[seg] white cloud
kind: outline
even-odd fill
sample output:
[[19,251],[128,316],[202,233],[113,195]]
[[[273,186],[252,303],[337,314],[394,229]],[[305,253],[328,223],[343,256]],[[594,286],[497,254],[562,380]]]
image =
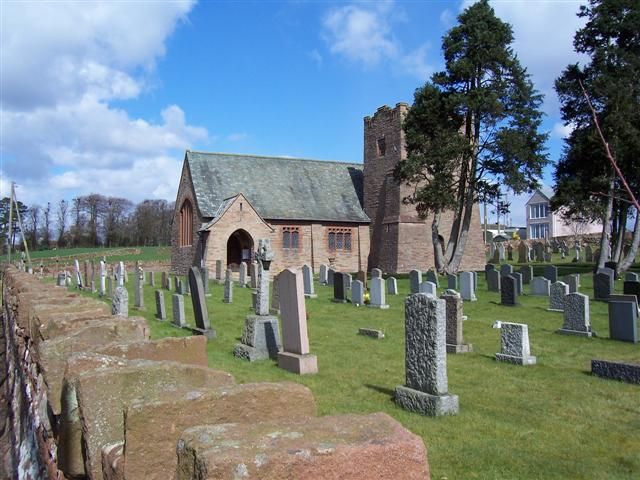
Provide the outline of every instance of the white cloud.
[[387,1],[368,4],[353,4],[330,9],[321,22],[323,26],[322,36],[329,47],[330,52],[367,68],[375,67],[384,61],[391,61],[400,66],[404,72],[424,80],[433,70],[428,64],[426,58],[426,45],[406,54],[402,45],[393,33],[392,25],[397,22],[405,22],[406,18],[402,10],[395,9],[394,1]]
[[576,125],[570,124],[566,125],[560,122],[555,123],[551,132],[551,137],[556,138],[563,139],[568,137],[573,131]]
[[190,0],[169,2],[14,2],[3,4],[2,27],[2,109],[0,119],[2,135],[0,175],[20,182],[21,201],[42,203],[92,192],[125,197],[135,201],[151,197],[173,198],[177,187],[182,151],[196,141],[210,139],[205,128],[188,125],[183,109],[176,105],[169,105],[160,112],[161,122],[131,117],[127,112],[110,104],[117,99],[136,99],[144,90],[158,58],[165,54],[165,42],[179,23],[184,22],[194,2]]

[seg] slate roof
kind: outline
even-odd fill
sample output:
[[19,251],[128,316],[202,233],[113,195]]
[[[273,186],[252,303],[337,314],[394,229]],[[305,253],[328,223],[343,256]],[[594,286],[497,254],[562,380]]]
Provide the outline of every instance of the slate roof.
[[188,163],[199,209],[203,217],[214,218],[226,199],[241,193],[248,199],[262,218],[276,220],[308,220],[368,223],[369,219],[362,209],[363,175],[363,165],[359,164],[263,156],[197,152],[187,151],[185,159]]

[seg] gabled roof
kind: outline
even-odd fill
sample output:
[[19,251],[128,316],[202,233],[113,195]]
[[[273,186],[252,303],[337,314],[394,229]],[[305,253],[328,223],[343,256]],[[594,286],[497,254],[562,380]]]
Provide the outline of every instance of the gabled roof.
[[548,200],[549,202],[554,195],[554,190],[551,188],[544,186],[535,190],[534,190],[531,196],[527,202],[526,201],[527,204],[538,194]]
[[187,151],[185,156],[191,175],[198,206],[203,217],[214,218],[219,208],[225,209],[224,202],[240,192],[248,199],[261,217],[266,219],[335,221],[369,223],[369,219],[362,209],[363,175],[363,165],[359,164],[263,156],[197,152]]
[[[199,231],[207,231],[220,220],[229,208],[238,200],[243,201],[247,203],[249,207],[255,211],[255,209],[242,193],[237,195],[224,199],[216,211],[213,217],[207,222],[201,224]],[[273,229],[260,215],[256,213],[261,220],[268,228]]]

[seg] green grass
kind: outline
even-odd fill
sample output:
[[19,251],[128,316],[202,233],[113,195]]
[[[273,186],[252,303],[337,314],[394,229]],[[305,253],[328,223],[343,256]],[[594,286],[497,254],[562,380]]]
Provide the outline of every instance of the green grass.
[[[597,338],[568,337],[554,333],[562,324],[562,314],[547,311],[548,298],[522,296],[518,307],[499,306],[499,294],[487,292],[484,276],[479,274],[478,302],[465,303],[465,340],[475,348],[471,354],[447,355],[449,390],[460,398],[460,413],[454,417],[431,418],[407,412],[395,406],[391,398],[395,387],[404,383],[404,298],[408,292],[408,280],[401,278],[398,282],[400,296],[386,296],[391,309],[381,310],[331,303],[332,288],[317,287],[318,298],[306,301],[311,352],[318,357],[319,374],[310,376],[298,376],[282,370],[271,360],[252,363],[232,357],[232,352],[242,333],[245,316],[250,313],[251,290],[235,287],[233,304],[223,304],[223,286],[211,283],[211,296],[207,301],[212,326],[217,330],[218,338],[208,343],[210,367],[233,373],[239,383],[262,381],[292,381],[307,385],[314,393],[320,414],[386,412],[423,439],[426,445],[433,479],[638,479],[640,470],[640,386],[597,378],[589,375],[591,358],[623,360],[640,363],[640,346],[608,340],[607,305],[591,301],[591,319]],[[537,365],[524,367],[496,362],[494,355],[500,348],[500,332],[490,327],[495,320],[528,323],[532,354],[537,356]],[[155,302],[153,288],[145,285],[145,311],[130,313],[143,316],[150,322],[153,339],[188,334],[154,318]],[[386,332],[386,339],[376,340],[355,334],[360,326],[381,329]],[[592,294],[592,276],[581,275],[582,293]],[[185,297],[186,318],[194,322],[190,297]],[[171,294],[165,291],[167,313],[171,319]],[[130,306],[134,297],[130,278]]]
[[[109,262],[126,261],[170,261],[170,247],[165,246],[161,247],[125,247],[103,248],[73,248],[49,250],[43,250],[29,251],[34,269],[37,269],[41,261],[46,265],[57,261],[71,265],[76,258],[85,259],[94,259],[99,260],[105,255]],[[12,262],[20,261],[20,252],[12,252]],[[7,255],[0,256],[0,261],[7,261]]]

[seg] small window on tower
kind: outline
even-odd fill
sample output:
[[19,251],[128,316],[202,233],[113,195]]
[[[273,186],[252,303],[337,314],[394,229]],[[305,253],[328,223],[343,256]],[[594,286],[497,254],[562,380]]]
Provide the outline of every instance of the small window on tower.
[[384,156],[386,152],[386,144],[385,137],[382,137],[377,140],[378,156]]

